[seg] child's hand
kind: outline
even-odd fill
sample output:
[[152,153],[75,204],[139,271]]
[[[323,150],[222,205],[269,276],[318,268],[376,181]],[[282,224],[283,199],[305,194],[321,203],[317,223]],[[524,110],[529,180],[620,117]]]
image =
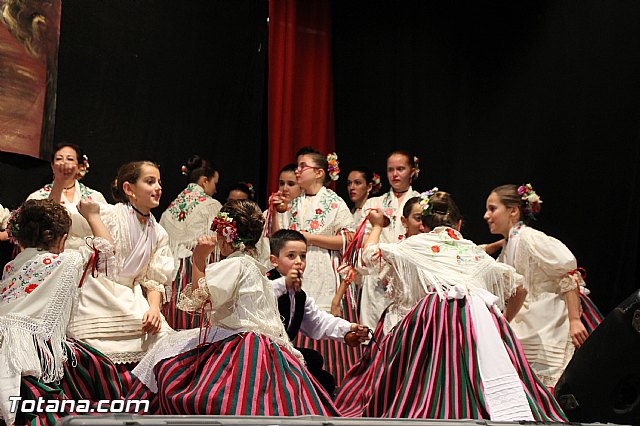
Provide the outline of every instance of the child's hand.
[[205,235],[198,238],[196,247],[193,250],[192,256],[194,261],[206,261],[214,249],[217,243],[217,239],[216,235]]
[[368,327],[358,324],[351,324],[351,331],[345,335],[344,339],[347,345],[354,347],[359,345],[365,342],[369,337],[369,331]]
[[100,205],[96,202],[92,200],[86,199],[81,199],[77,206],[79,212],[84,218],[88,220],[93,217],[99,216],[100,212]]
[[151,307],[144,315],[142,320],[143,328],[143,332],[152,334],[156,334],[160,331],[161,325],[161,315],[159,309],[156,307]]
[[372,225],[373,226],[383,227],[387,226],[390,222],[390,221],[380,210],[376,209],[372,209],[368,214],[368,219]]
[[299,292],[301,290],[302,282],[302,272],[300,268],[300,263],[296,262],[285,276],[285,284],[287,289],[292,289],[296,292]]

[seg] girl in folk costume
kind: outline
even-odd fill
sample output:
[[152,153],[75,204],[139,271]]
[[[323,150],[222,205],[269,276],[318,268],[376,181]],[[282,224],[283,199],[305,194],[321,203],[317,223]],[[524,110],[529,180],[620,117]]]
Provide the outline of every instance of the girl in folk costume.
[[19,209],[13,212],[9,225],[12,236],[23,250],[4,267],[0,289],[0,414],[6,424],[33,422],[37,424],[55,424],[57,418],[73,413],[74,406],[51,413],[21,410],[21,402],[11,407],[18,397],[31,401],[43,400],[54,403],[65,399],[90,400],[93,408],[100,399],[122,399],[123,391],[116,367],[102,354],[85,344],[64,338],[71,311],[76,303],[83,274],[93,265],[95,273],[111,272],[114,268],[115,260],[110,236],[100,218],[100,206],[95,202],[83,200],[78,203],[78,211],[88,223],[94,237],[78,250],[63,250],[71,224],[71,217],[65,208],[53,200],[26,200]]
[[487,198],[485,218],[492,233],[501,235],[507,240],[498,260],[514,267],[524,278],[525,287],[528,291],[526,302],[523,308],[511,322],[511,326],[520,340],[527,358],[532,367],[547,386],[554,387],[574,353],[584,342],[590,333],[602,320],[602,316],[587,296],[588,292],[579,270],[575,257],[563,243],[527,225],[540,210],[541,200],[530,184],[524,185],[505,185],[495,188]]
[[[204,329],[184,330],[169,336],[147,354],[133,372],[137,379],[127,399],[147,399],[151,401],[152,413],[167,414],[250,415],[303,415],[308,414],[337,415],[330,398],[305,369],[300,353],[293,348],[280,319],[272,285],[266,277],[266,268],[255,258],[256,252],[255,246],[263,231],[264,219],[256,203],[248,200],[233,200],[226,203],[211,225],[217,236],[202,236],[193,253],[193,281],[183,291],[178,307],[189,310],[202,310],[207,317]],[[225,259],[207,266],[206,260],[216,246]]]
[[[302,190],[298,184],[296,175],[297,163],[286,164],[280,171],[278,182],[278,191],[271,197],[279,197],[280,204],[274,205],[270,200],[269,208],[265,210],[264,214],[266,222],[266,227],[271,227],[271,218],[278,223],[277,229],[288,229],[289,225],[289,213],[291,201],[298,197],[301,194]],[[273,234],[267,230],[267,235]]]
[[169,205],[161,217],[160,224],[167,232],[169,236],[170,247],[176,261],[177,275],[171,286],[165,289],[167,302],[163,307],[163,313],[169,325],[175,329],[189,329],[200,326],[200,319],[198,313],[189,313],[178,309],[176,305],[183,287],[190,281],[191,273],[190,258],[199,236],[210,234],[210,225],[222,206],[218,201],[212,198],[216,191],[219,175],[208,160],[203,159],[197,155],[193,155],[182,168],[182,172],[188,179],[188,185]]
[[380,176],[376,173],[372,172],[369,168],[363,166],[351,170],[347,178],[347,188],[351,202],[355,205],[351,209],[356,227],[360,225],[365,218],[362,213],[362,209],[370,195],[375,195],[381,188]]
[[[317,152],[308,152],[298,156],[298,166],[296,173],[298,183],[304,192],[292,201],[288,212],[289,228],[303,233],[308,245],[306,269],[304,273],[305,292],[314,299],[321,310],[331,312],[332,301],[340,282],[340,277],[337,271],[340,251],[344,249],[352,237],[354,229],[353,219],[345,202],[334,192],[323,185],[333,180],[337,180],[339,171],[336,154],[331,154],[327,157]],[[298,336],[294,342],[296,346],[310,348],[320,352],[323,357],[327,371],[334,375],[337,386],[349,367],[359,359],[361,347],[352,348],[338,341],[320,341]],[[357,323],[354,300],[350,292],[345,299],[345,320]],[[276,207],[282,200],[275,195],[270,202]],[[272,220],[272,228],[274,232],[278,230],[278,224]]]
[[78,181],[85,176],[89,169],[89,163],[88,158],[76,144],[58,144],[52,157],[51,164],[53,175],[53,182],[46,185],[41,189],[30,194],[27,199],[51,199],[63,205],[70,213],[72,220],[71,228],[66,243],[66,248],[77,248],[85,245],[84,238],[91,235],[90,226],[78,211],[77,206],[81,199],[92,200],[103,204],[107,203],[103,195],[99,192],[91,189]]
[[[419,171],[417,158],[404,151],[395,151],[387,156],[387,175],[391,188],[385,195],[371,198],[366,202],[363,208],[365,214],[372,209],[380,210],[388,219],[390,223],[385,227],[380,240],[385,243],[394,243],[402,240],[405,235],[405,229],[401,219],[404,206],[407,200],[420,194],[412,188],[411,183],[418,177]],[[375,328],[384,309],[389,305],[390,301],[386,296],[385,289],[376,277],[364,275],[362,281],[362,294],[360,308],[360,322],[370,328]],[[367,225],[367,234],[372,228]]]
[[71,318],[67,333],[72,337],[89,344],[104,353],[121,369],[126,385],[130,385],[128,371],[163,337],[173,331],[167,324],[160,311],[164,296],[165,288],[175,277],[174,261],[169,245],[169,238],[166,232],[155,220],[150,210],[158,206],[161,194],[160,174],[157,165],[148,161],[134,161],[121,166],[112,187],[113,198],[120,202],[113,206],[107,205],[101,216],[114,240],[117,263],[114,280],[103,276],[86,278],[77,308]]
[[[451,196],[443,192],[429,191],[422,198],[424,233],[414,235],[399,243],[379,243],[385,219],[381,212],[373,211],[369,216],[373,228],[363,255],[367,267],[373,271],[383,273],[388,284],[388,292],[395,305],[409,310],[380,342],[379,346],[370,345],[361,362],[351,370],[336,398],[336,404],[344,415],[374,417],[416,417],[452,419],[483,418],[496,421],[537,420],[567,421],[556,401],[531,370],[507,321],[516,314],[524,299],[521,277],[509,266],[495,261],[480,248],[460,235],[461,215]],[[380,335],[381,321],[375,334]]]

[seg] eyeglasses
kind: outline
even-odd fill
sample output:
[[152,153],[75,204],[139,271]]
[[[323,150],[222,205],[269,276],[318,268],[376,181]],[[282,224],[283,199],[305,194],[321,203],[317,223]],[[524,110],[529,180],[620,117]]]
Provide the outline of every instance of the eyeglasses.
[[299,166],[296,168],[296,172],[299,174],[300,174],[309,169],[318,169],[318,167],[306,165],[304,166]]

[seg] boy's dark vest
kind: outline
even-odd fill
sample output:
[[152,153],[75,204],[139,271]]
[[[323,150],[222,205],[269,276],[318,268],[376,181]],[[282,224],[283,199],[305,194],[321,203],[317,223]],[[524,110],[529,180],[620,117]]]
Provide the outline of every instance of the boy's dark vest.
[[[290,340],[293,341],[297,335],[299,331],[304,315],[306,299],[306,293],[302,290],[294,294],[295,306],[293,317],[290,322],[291,303],[288,291],[278,298],[278,309],[283,323],[285,327]],[[281,275],[275,268],[266,273],[269,280],[274,280],[281,277]]]

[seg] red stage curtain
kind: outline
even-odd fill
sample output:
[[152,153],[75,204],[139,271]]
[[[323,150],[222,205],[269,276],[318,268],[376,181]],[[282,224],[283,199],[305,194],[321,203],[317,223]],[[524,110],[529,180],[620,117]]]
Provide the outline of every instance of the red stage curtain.
[[295,162],[294,154],[301,146],[311,146],[324,154],[335,150],[333,107],[333,93],[331,47],[331,0],[269,0],[268,126],[268,170],[267,195],[276,190],[279,169],[287,163]]

